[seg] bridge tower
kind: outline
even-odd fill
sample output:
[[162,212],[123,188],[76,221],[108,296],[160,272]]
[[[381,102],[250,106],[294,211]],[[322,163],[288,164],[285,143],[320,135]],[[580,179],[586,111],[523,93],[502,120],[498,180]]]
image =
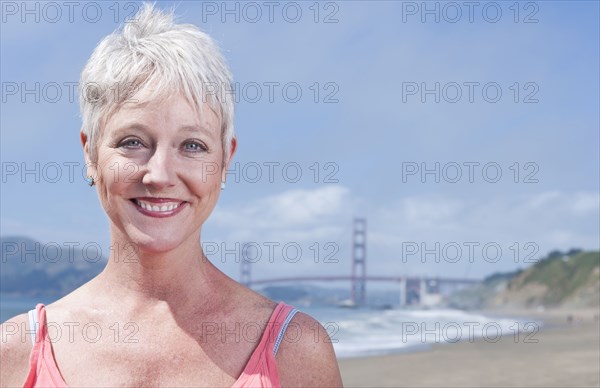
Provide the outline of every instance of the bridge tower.
[[366,301],[366,290],[365,286],[366,282],[366,236],[367,228],[366,219],[362,218],[354,218],[353,237],[352,260],[352,274],[351,295],[351,299],[354,304],[358,306],[365,305]]
[[242,248],[241,269],[241,274],[240,283],[244,285],[249,287],[251,283],[251,263],[248,259],[248,250],[251,246],[248,244],[244,244]]

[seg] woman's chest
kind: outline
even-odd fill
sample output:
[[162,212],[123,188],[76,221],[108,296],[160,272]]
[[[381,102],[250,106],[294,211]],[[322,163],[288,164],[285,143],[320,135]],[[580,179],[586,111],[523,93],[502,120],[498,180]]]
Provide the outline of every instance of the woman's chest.
[[80,386],[232,386],[244,369],[256,344],[248,341],[240,341],[233,338],[224,337],[220,340],[183,334],[174,331],[170,333],[162,331],[161,334],[130,336],[126,341],[124,336],[115,342],[116,336],[93,341],[89,340],[57,341],[52,345],[57,366],[66,383],[71,387]]

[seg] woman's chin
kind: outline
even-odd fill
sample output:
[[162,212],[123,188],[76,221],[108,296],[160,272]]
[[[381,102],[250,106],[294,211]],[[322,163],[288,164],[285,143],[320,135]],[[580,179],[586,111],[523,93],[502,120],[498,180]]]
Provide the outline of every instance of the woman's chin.
[[162,240],[148,241],[140,242],[136,243],[139,250],[149,253],[163,253],[171,251],[175,249],[180,246],[180,242],[165,241],[161,239]]
[[135,247],[137,251],[143,251],[149,253],[160,253],[172,251],[178,247],[183,243],[182,239],[180,235],[169,236],[165,234],[144,234],[137,232],[139,233],[131,234],[129,239]]

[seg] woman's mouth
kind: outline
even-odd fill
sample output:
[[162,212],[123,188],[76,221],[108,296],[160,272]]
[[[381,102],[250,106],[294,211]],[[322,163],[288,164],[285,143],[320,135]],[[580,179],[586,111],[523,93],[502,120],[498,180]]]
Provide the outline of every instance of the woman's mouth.
[[185,201],[181,201],[163,198],[149,199],[134,198],[130,200],[142,214],[154,217],[168,217],[177,214],[183,208],[186,203]]

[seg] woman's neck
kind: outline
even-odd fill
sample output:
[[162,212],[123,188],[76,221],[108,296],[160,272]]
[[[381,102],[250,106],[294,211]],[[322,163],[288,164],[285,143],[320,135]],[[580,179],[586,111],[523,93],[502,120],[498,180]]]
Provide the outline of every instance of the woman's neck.
[[162,309],[166,307],[170,309],[185,310],[193,303],[197,309],[199,305],[216,299],[219,288],[223,283],[223,274],[207,260],[201,248],[200,240],[197,236],[193,236],[172,250],[161,252],[151,252],[140,248],[134,249],[135,244],[117,235],[113,235],[111,253],[107,264],[104,270],[99,276],[100,283],[107,287],[105,295],[125,306],[139,312],[154,308]]

